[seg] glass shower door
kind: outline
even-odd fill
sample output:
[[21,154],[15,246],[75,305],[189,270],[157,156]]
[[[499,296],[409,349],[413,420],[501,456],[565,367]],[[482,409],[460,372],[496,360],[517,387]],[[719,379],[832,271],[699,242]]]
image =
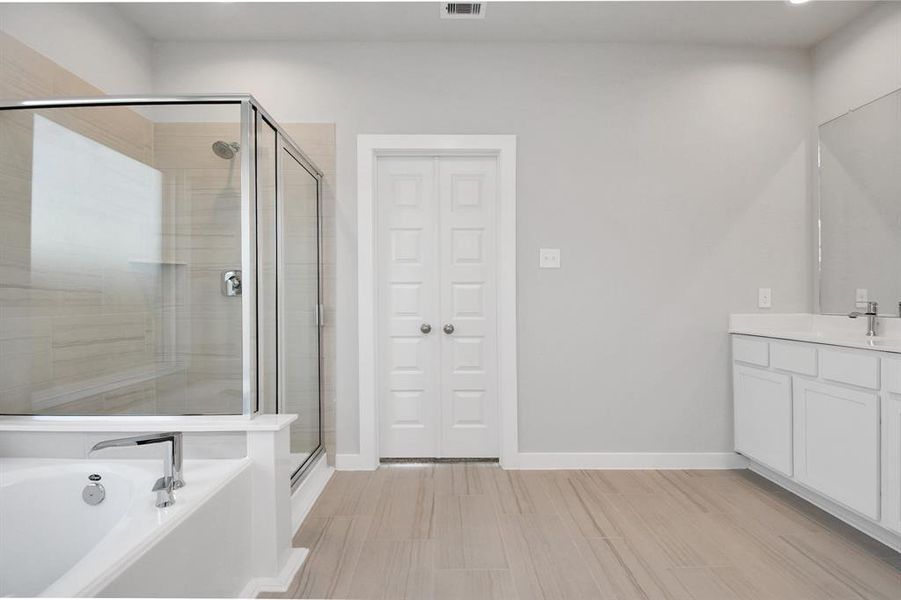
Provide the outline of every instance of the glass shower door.
[[243,134],[242,100],[162,100],[156,103],[102,98],[94,100],[27,101],[0,107],[0,414],[56,416],[146,416],[251,414],[255,391],[249,375],[254,365],[245,359],[244,332],[253,340],[256,322],[244,316],[253,312],[254,295],[236,292],[228,273],[252,277],[252,265],[242,257],[242,246],[255,242],[246,219],[252,199],[242,193],[253,152]]
[[278,206],[279,234],[278,244],[279,360],[279,412],[299,415],[291,426],[290,450],[295,474],[299,473],[321,447],[320,356],[320,336],[321,310],[319,276],[319,182],[285,144],[280,144],[278,159],[279,182]]

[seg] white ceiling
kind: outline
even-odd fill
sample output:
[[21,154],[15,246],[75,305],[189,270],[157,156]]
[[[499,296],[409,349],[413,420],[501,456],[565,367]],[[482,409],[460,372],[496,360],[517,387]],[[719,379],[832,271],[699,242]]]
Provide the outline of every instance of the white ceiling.
[[488,0],[485,20],[440,20],[438,2],[191,3],[124,3],[115,5],[154,41],[228,41],[251,40],[333,41],[475,41],[701,43],[770,46],[810,47],[873,5],[872,1],[815,1],[794,7],[783,0],[763,1],[730,0],[703,2],[660,1],[540,2],[504,2]]

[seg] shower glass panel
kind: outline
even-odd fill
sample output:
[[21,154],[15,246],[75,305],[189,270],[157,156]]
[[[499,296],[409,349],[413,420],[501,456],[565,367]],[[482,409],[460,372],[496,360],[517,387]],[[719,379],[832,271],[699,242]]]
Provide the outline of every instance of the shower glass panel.
[[242,297],[222,295],[222,273],[241,270],[241,175],[240,162],[241,104],[201,106],[205,123],[194,121],[198,106],[82,106],[0,111],[0,194],[2,198],[0,258],[0,414],[95,415],[241,414],[243,406],[242,375]]
[[279,292],[280,314],[280,338],[279,353],[281,357],[280,398],[280,412],[297,414],[298,418],[291,426],[290,450],[295,469],[299,469],[313,457],[321,444],[320,350],[319,219],[319,181],[287,146],[282,145],[279,151],[279,217],[280,223],[279,266],[283,275]]

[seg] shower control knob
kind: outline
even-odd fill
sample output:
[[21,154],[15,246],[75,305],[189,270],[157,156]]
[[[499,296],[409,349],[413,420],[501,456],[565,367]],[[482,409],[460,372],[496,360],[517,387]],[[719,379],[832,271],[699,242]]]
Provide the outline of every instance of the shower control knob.
[[454,325],[449,323],[444,325],[443,329],[444,333],[449,335],[454,333],[455,329]]
[[424,334],[428,334],[432,331],[432,327],[431,325],[427,323],[423,323],[420,328],[420,331]]

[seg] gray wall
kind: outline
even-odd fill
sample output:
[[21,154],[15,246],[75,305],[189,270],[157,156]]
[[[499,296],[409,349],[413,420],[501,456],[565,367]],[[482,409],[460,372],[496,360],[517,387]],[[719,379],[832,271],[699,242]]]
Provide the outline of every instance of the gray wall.
[[108,94],[146,94],[151,91],[152,67],[151,42],[135,24],[123,17],[112,6],[100,4],[68,4],[4,3],[0,5],[0,31],[7,33]]
[[815,70],[814,85],[814,112],[817,124],[822,123],[884,95],[901,88],[901,2],[883,2],[850,23],[816,46],[813,53]]
[[[362,133],[510,133],[518,135],[518,279],[520,440],[523,451],[724,451],[732,446],[727,314],[756,310],[756,287],[773,287],[774,312],[806,311],[811,308],[809,178],[811,104],[808,54],[801,51],[653,45],[276,43],[163,43],[154,48],[156,92],[251,91],[281,121],[321,121],[337,123],[338,271],[338,453],[355,453],[358,447],[356,313],[356,135]],[[561,247],[563,268],[558,271],[537,270],[538,247]]]

